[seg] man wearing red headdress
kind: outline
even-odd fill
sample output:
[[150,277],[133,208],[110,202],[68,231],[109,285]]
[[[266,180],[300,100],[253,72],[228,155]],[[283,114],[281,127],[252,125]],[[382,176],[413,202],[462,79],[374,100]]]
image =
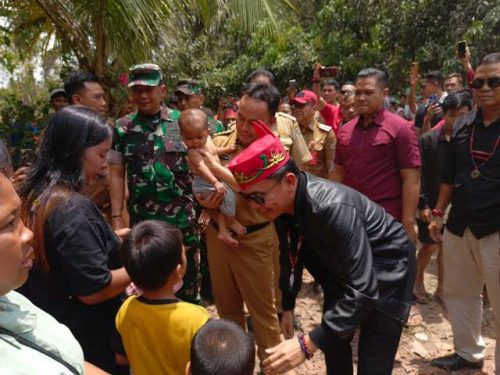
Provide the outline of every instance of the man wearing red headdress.
[[391,373],[403,326],[409,313],[415,276],[415,247],[409,240],[403,226],[380,206],[351,188],[299,171],[277,138],[262,123],[254,122],[254,126],[259,138],[232,160],[228,166],[243,191],[239,193],[255,210],[268,220],[273,220],[284,213],[296,216],[304,239],[305,251],[312,252],[322,261],[313,268],[313,276],[321,283],[324,290],[324,302],[322,323],[307,334],[286,341],[267,351],[269,357],[262,363],[266,374],[282,374],[311,358],[316,350],[324,351],[328,374],[353,374],[351,343],[355,330],[360,327],[358,355],[358,372],[364,374],[387,374]]

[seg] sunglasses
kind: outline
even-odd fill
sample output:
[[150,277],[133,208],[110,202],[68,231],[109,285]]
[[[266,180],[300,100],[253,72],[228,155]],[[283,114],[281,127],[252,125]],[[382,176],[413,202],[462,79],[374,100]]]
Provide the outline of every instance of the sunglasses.
[[240,191],[239,194],[242,198],[249,202],[251,202],[255,203],[259,205],[264,205],[266,201],[266,197],[268,193],[272,191],[279,183],[281,181],[276,181],[274,185],[266,192],[259,192],[245,193]]
[[479,78],[475,78],[470,84],[471,88],[475,89],[479,89],[483,88],[484,84],[487,83],[489,88],[493,89],[494,88],[500,87],[500,77],[492,77],[484,79]]

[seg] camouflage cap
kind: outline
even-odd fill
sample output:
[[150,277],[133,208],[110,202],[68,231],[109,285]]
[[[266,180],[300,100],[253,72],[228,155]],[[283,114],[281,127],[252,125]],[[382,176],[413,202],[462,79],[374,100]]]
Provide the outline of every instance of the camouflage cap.
[[162,75],[161,70],[159,66],[155,64],[137,64],[139,65],[134,65],[129,68],[128,82],[128,87],[140,85],[147,86],[159,86],[162,79]]
[[51,101],[55,96],[66,96],[66,92],[65,92],[64,88],[55,88],[57,89],[53,89],[49,94],[49,97]]
[[182,80],[177,82],[177,87],[174,93],[176,94],[181,93],[189,96],[194,94],[201,93],[202,86],[201,82],[194,80]]

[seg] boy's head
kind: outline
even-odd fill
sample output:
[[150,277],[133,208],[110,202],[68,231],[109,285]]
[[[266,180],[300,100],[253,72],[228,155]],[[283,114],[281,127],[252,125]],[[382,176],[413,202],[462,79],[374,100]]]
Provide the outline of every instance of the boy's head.
[[442,104],[442,107],[444,115],[445,125],[451,127],[457,119],[466,113],[472,110],[473,105],[473,101],[471,93],[467,90],[460,90],[451,93],[447,95]]
[[181,114],[178,121],[181,132],[184,142],[188,148],[201,148],[206,142],[209,134],[208,125],[208,117],[206,113],[200,109],[193,108],[184,110]]
[[127,237],[123,242],[121,249],[121,257],[125,268],[133,282],[140,288],[146,290],[156,290],[166,285],[167,282],[173,285],[182,279],[186,268],[186,259],[182,242],[182,234],[177,228],[165,222],[153,220],[144,221],[134,226]]
[[186,374],[199,375],[252,375],[255,367],[255,349],[253,341],[238,325],[231,321],[223,320],[209,320],[194,336],[191,344],[190,361],[186,369]]

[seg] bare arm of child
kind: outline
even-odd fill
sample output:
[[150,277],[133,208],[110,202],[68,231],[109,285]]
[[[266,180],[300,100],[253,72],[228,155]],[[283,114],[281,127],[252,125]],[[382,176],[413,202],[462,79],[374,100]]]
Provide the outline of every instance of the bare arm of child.
[[227,167],[222,166],[219,159],[217,155],[217,148],[211,139],[212,138],[207,138],[206,149],[199,150],[199,154],[201,154],[206,164],[216,177],[224,182],[231,187],[233,191],[237,192],[241,191],[234,177]]
[[231,154],[237,151],[237,145],[235,144],[231,144],[233,145],[223,146],[225,147],[220,147],[214,146],[216,147],[218,156],[230,155]]
[[217,192],[224,194],[226,193],[226,189],[224,186],[217,178],[204,161],[203,156],[197,150],[193,149],[188,149],[187,155],[189,162],[191,168],[193,173],[200,176],[214,186]]

